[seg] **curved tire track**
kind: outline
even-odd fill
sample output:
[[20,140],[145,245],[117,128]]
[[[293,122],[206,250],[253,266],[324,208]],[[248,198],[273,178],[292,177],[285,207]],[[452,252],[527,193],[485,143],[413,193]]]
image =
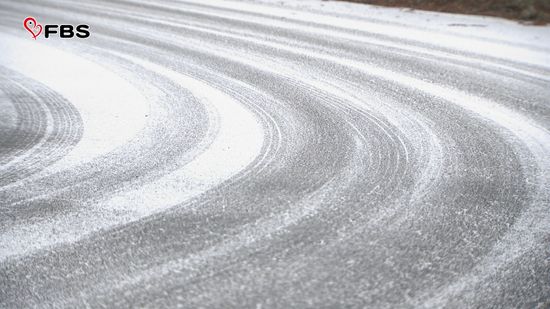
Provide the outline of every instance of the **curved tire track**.
[[[111,139],[107,133],[97,137],[113,144],[93,156],[82,155],[91,145],[81,141],[102,115],[72,101],[44,99],[51,111],[16,113],[30,129],[14,129],[14,109],[39,108],[18,99],[14,80],[24,80],[25,95],[41,97],[41,80],[18,77],[20,73],[5,70],[1,82],[3,113],[0,141],[15,141],[21,150],[2,149],[2,160],[19,160],[18,166],[2,165],[10,182],[0,187],[2,212],[0,282],[0,304],[5,307],[37,306],[184,307],[413,307],[544,306],[550,300],[548,245],[550,234],[550,116],[547,83],[550,78],[548,47],[525,38],[542,35],[548,40],[548,29],[513,25],[492,19],[406,12],[340,3],[308,1],[284,4],[231,1],[89,1],[25,1],[2,3],[0,29],[6,48],[19,33],[11,27],[22,13],[75,24],[85,21],[93,26],[92,38],[63,44],[55,39],[39,42],[79,57],[74,64],[92,63],[120,76],[147,101],[146,120],[125,138]],[[56,147],[43,148],[45,114],[65,114],[74,105],[69,116],[49,116],[69,132],[48,137]],[[490,27],[477,33],[440,28],[446,20],[484,21]],[[131,93],[113,99],[113,104],[133,102]],[[35,163],[23,159],[30,150],[44,160]],[[73,145],[81,151],[74,161],[68,160]],[[5,56],[11,70],[18,71],[17,61]],[[513,33],[516,37],[497,37],[498,30]],[[78,122],[79,113],[91,121]],[[423,19],[434,18],[436,27]],[[57,161],[55,168],[42,168]]]

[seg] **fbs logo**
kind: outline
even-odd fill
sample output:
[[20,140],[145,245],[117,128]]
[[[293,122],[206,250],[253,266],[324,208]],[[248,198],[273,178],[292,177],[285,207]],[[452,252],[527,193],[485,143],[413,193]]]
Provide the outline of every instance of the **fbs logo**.
[[25,19],[23,24],[25,29],[31,34],[32,38],[36,40],[36,39],[42,32],[44,29],[44,38],[49,38],[53,35],[59,36],[61,38],[71,38],[75,37],[82,38],[88,38],[90,35],[89,26],[84,24],[74,27],[73,25],[60,25],[50,24],[43,26],[37,22],[35,18],[30,16]]

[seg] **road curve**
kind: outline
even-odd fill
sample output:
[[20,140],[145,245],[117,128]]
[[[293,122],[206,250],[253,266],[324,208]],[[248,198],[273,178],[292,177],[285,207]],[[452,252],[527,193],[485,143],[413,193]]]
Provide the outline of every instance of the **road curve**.
[[[138,307],[333,308],[546,307],[550,302],[550,28],[521,25],[499,19],[407,11],[328,1],[102,0],[16,0],[0,2],[0,276],[0,308],[53,307]],[[29,15],[44,24],[89,24],[92,35],[87,39],[31,38],[20,23]]]

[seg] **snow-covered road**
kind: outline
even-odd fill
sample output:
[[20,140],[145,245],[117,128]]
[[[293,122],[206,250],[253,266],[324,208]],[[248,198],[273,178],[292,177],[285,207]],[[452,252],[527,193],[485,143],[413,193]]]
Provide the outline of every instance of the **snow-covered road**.
[[[1,0],[0,5],[0,308],[48,307],[157,307],[269,308],[532,307],[550,305],[550,27],[534,27],[498,19],[403,10],[329,1],[119,0]],[[27,15],[44,24],[89,24],[91,35],[88,39],[32,38],[21,25]]]

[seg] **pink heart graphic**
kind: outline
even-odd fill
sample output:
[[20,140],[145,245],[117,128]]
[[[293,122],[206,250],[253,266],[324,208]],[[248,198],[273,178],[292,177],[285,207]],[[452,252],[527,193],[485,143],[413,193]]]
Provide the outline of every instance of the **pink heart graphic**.
[[35,40],[36,40],[36,37],[40,35],[42,31],[42,25],[38,24],[35,18],[31,17],[27,17],[24,21],[24,26],[26,30],[30,32]]

